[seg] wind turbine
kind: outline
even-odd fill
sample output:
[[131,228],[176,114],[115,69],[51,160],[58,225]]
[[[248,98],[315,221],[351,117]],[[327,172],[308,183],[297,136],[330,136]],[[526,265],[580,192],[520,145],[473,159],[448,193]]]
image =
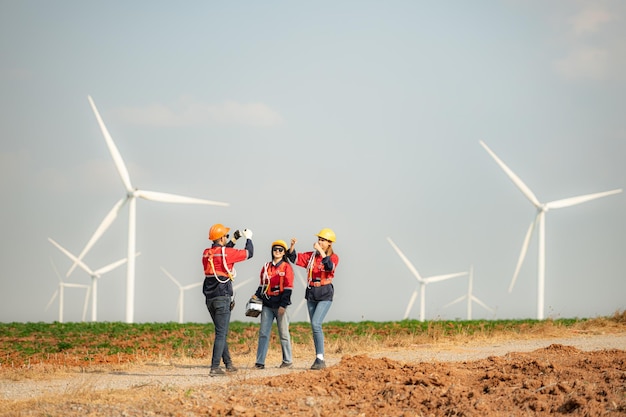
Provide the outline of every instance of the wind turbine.
[[[228,203],[212,201],[152,191],[141,190],[133,186],[126,166],[96,107],[92,97],[87,96],[117,170],[125,189],[125,196],[119,200],[105,217],[83,250],[77,258],[81,261],[83,257],[113,222],[122,206],[127,202],[129,206],[128,233],[127,270],[126,301],[126,323],[132,323],[134,319],[135,260],[136,234],[136,202],[137,198],[160,202],[190,204],[199,204],[223,206],[228,206]],[[77,265],[76,261],[67,273],[67,277]]]
[[[302,276],[299,270],[298,269],[294,269],[295,274],[302,285],[305,291],[306,291],[307,285],[306,281]],[[297,307],[293,314],[294,318],[305,304],[307,300],[303,297]],[[308,311],[307,313],[307,318],[308,316]]]
[[86,290],[85,299],[83,309],[82,321],[85,321],[88,300],[89,294],[89,286],[82,284],[67,283],[63,281],[51,257],[50,256],[50,261],[52,266],[59,281],[59,286],[52,296],[45,309],[47,310],[58,295],[59,299],[59,322],[63,324],[64,312],[64,288],[85,288]]
[[473,282],[473,266],[470,267],[469,279],[468,290],[467,294],[460,297],[445,305],[444,304],[444,308],[462,301],[465,299],[467,300],[467,320],[472,320],[472,302],[475,302],[480,305],[487,310],[495,314],[495,310],[487,306],[487,305],[472,294]]
[[619,193],[623,190],[617,189],[604,192],[584,195],[554,201],[546,203],[541,203],[530,189],[511,169],[507,167],[487,145],[481,139],[480,143],[496,162],[501,167],[511,180],[537,209],[537,213],[534,220],[531,223],[526,234],[522,248],[512,280],[509,287],[509,293],[511,292],[518,276],[520,269],[525,257],[534,229],[538,226],[539,230],[538,239],[538,289],[537,312],[537,319],[541,320],[544,319],[544,298],[545,276],[545,213],[550,209],[555,209],[567,207],[583,203],[592,200]]
[[[198,282],[191,284],[185,286],[181,285],[179,281],[163,267],[160,268],[165,274],[179,289],[179,294],[177,306],[178,312],[178,322],[183,324],[184,300],[184,293],[186,290],[202,286],[204,282]],[[233,286],[233,290],[237,290],[248,282],[252,280],[252,277]]]
[[[108,265],[93,271],[81,260],[80,260],[74,255],[51,238],[48,238],[48,240],[73,261],[78,263],[78,264],[91,278],[91,321],[93,322],[97,321],[97,296],[98,280],[104,274],[115,269],[121,265],[127,262],[126,258],[119,260]],[[135,255],[138,256],[140,252]]]
[[[421,286],[419,288],[420,294],[420,321],[424,322],[425,310],[425,295],[426,285],[432,283],[441,281],[461,276],[467,275],[467,272],[463,272],[441,275],[434,276],[426,278],[422,278],[415,267],[413,265],[392,240],[388,237],[387,239],[391,245],[403,261],[407,267],[413,274]],[[403,319],[407,319],[414,302],[418,294],[418,288],[412,294]]]
[[162,266],[161,269],[171,281],[173,281],[175,285],[179,288],[179,294],[177,307],[178,311],[178,322],[183,324],[184,300],[184,293],[186,290],[202,286],[204,282],[199,282],[183,286]]

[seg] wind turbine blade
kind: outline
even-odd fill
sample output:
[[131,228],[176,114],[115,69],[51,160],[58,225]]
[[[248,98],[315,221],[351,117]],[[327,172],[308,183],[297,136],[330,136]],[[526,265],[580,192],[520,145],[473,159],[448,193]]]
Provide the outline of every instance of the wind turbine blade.
[[[97,241],[113,222],[116,218],[123,205],[127,200],[126,196],[117,202],[105,217],[92,236],[88,242],[85,247],[78,256],[78,260],[82,260],[85,255]],[[74,262],[66,274],[66,278],[72,273],[76,266],[77,266],[78,262]]]
[[45,310],[47,311],[55,299],[58,295],[59,293],[59,289],[57,288],[53,294],[53,295],[50,300],[46,306]]
[[[49,257],[50,262],[53,269],[58,279],[59,283],[62,283],[62,279],[60,274],[54,262],[53,261],[52,257]],[[58,295],[59,293],[59,288],[57,285],[57,288],[53,294],[50,300],[46,306],[45,311],[47,311],[50,306]]]
[[615,189],[615,190],[579,196],[555,201],[547,203],[546,207],[550,209],[555,209],[562,208],[586,202],[592,200],[615,194],[622,192],[622,189]]
[[182,286],[167,270],[163,267],[161,267],[161,270],[165,273],[167,277],[171,280],[180,288],[182,288]]
[[190,284],[181,288],[184,290],[186,290],[191,289],[197,287],[199,287],[203,285],[203,282],[197,282],[199,283]]
[[307,286],[306,280],[303,278],[299,270],[294,268],[295,272],[295,274],[304,288],[308,287]]
[[412,295],[406,309],[403,319],[407,319],[409,316],[411,310],[418,294],[418,292],[416,289],[412,294]]
[[120,266],[126,263],[127,263],[127,258],[125,258],[117,261],[101,268],[95,271],[94,275],[100,276],[115,269]]
[[53,261],[52,257],[49,257],[50,262],[53,269],[60,283],[61,281],[62,283],[62,278],[57,268],[55,263]]
[[481,140],[480,143],[483,147],[492,157],[503,170],[520,190],[537,208],[541,207],[541,204],[529,187],[525,185],[521,179],[507,166],[502,162],[492,150]]
[[112,139],[99,113],[91,96],[87,96],[89,101],[105,139],[108,148],[116,166],[118,172],[125,188],[127,192],[132,192],[133,190],[128,171],[119,151]]
[[219,202],[195,198],[160,192],[148,191],[137,190],[135,193],[136,196],[152,201],[172,203],[195,204],[213,205],[220,206],[229,206],[229,203]]
[[233,286],[233,290],[237,290],[242,287],[253,279],[254,278],[249,278],[244,281],[237,284]]
[[493,313],[495,313],[495,310],[486,305],[486,304],[473,295],[471,298],[471,299],[478,304],[487,310]]
[[531,223],[526,233],[521,252],[520,253],[513,277],[509,287],[508,292],[511,293],[517,279],[519,273],[527,252],[529,246],[530,240],[540,214],[539,212],[535,219]]
[[88,285],[71,283],[62,283],[62,286],[69,288],[83,288],[88,289],[89,287]]
[[454,273],[442,275],[435,276],[423,279],[425,283],[431,283],[438,282],[456,277],[464,276],[468,274],[468,272],[457,272],[459,273]]
[[62,252],[81,267],[84,270],[90,275],[93,275],[94,273],[88,266],[78,259],[72,254],[59,244],[51,238],[47,239]]
[[444,305],[443,308],[447,308],[447,307],[462,301],[467,298],[467,295],[464,295]]
[[298,305],[293,314],[294,318],[295,317],[304,305],[306,301],[306,299],[302,299],[300,303]]
[[397,246],[391,239],[389,236],[387,239],[390,244],[394,249],[403,261],[407,267],[414,275],[418,281],[422,282],[423,280],[419,274],[417,270],[409,260]]
[[91,289],[91,286],[89,286],[86,291],[84,303],[82,317],[82,321],[85,322],[87,313],[88,302]]

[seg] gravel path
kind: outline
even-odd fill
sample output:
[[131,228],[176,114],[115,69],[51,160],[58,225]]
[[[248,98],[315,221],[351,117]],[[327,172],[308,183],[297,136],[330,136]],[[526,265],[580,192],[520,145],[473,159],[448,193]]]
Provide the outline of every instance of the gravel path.
[[[97,390],[130,389],[143,386],[188,387],[209,384],[226,384],[233,379],[241,382],[248,379],[308,370],[311,364],[310,360],[305,361],[294,361],[294,367],[290,369],[268,368],[261,370],[254,369],[248,366],[240,366],[238,373],[229,376],[212,378],[208,376],[209,366],[203,365],[150,364],[135,367],[128,371],[76,373],[58,378],[36,380],[32,379],[17,381],[0,379],[0,400],[18,400],[58,394],[71,394],[80,395],[81,392]],[[412,349],[400,351],[389,351],[366,354],[371,357],[385,357],[402,362],[471,361],[493,356],[501,356],[511,352],[527,352],[546,347],[553,344],[572,346],[585,351],[608,349],[626,350],[626,333],[615,335],[584,335],[568,338],[536,339],[499,342],[494,344],[440,345],[417,345]],[[340,361],[341,357],[327,357],[327,365],[332,366]]]

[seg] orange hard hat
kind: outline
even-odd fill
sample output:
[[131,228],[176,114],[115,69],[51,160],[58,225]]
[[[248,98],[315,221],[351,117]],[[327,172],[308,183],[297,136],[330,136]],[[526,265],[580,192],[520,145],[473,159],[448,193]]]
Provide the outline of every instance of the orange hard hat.
[[335,242],[336,238],[336,236],[332,229],[327,228],[323,228],[316,236],[323,238],[331,242]]
[[223,225],[218,223],[219,224],[215,224],[210,228],[208,236],[209,240],[214,241],[219,239],[229,233],[230,228],[228,228]]

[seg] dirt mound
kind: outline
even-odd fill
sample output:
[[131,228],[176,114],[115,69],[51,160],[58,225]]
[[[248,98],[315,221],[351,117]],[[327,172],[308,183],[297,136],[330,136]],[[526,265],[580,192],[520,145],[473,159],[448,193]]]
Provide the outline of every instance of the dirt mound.
[[250,410],[238,409],[245,415],[253,415],[254,410],[267,414],[311,415],[312,410],[315,415],[396,415],[499,416],[515,411],[530,415],[560,413],[580,415],[626,415],[626,352],[615,350],[582,352],[575,348],[561,345],[553,345],[530,353],[514,353],[499,357],[492,357],[474,362],[405,364],[384,358],[374,359],[363,356],[344,357],[338,365],[319,373],[309,372],[279,376],[264,380],[251,381],[249,385],[262,387],[261,393],[251,388],[248,395],[254,395],[254,407]]

